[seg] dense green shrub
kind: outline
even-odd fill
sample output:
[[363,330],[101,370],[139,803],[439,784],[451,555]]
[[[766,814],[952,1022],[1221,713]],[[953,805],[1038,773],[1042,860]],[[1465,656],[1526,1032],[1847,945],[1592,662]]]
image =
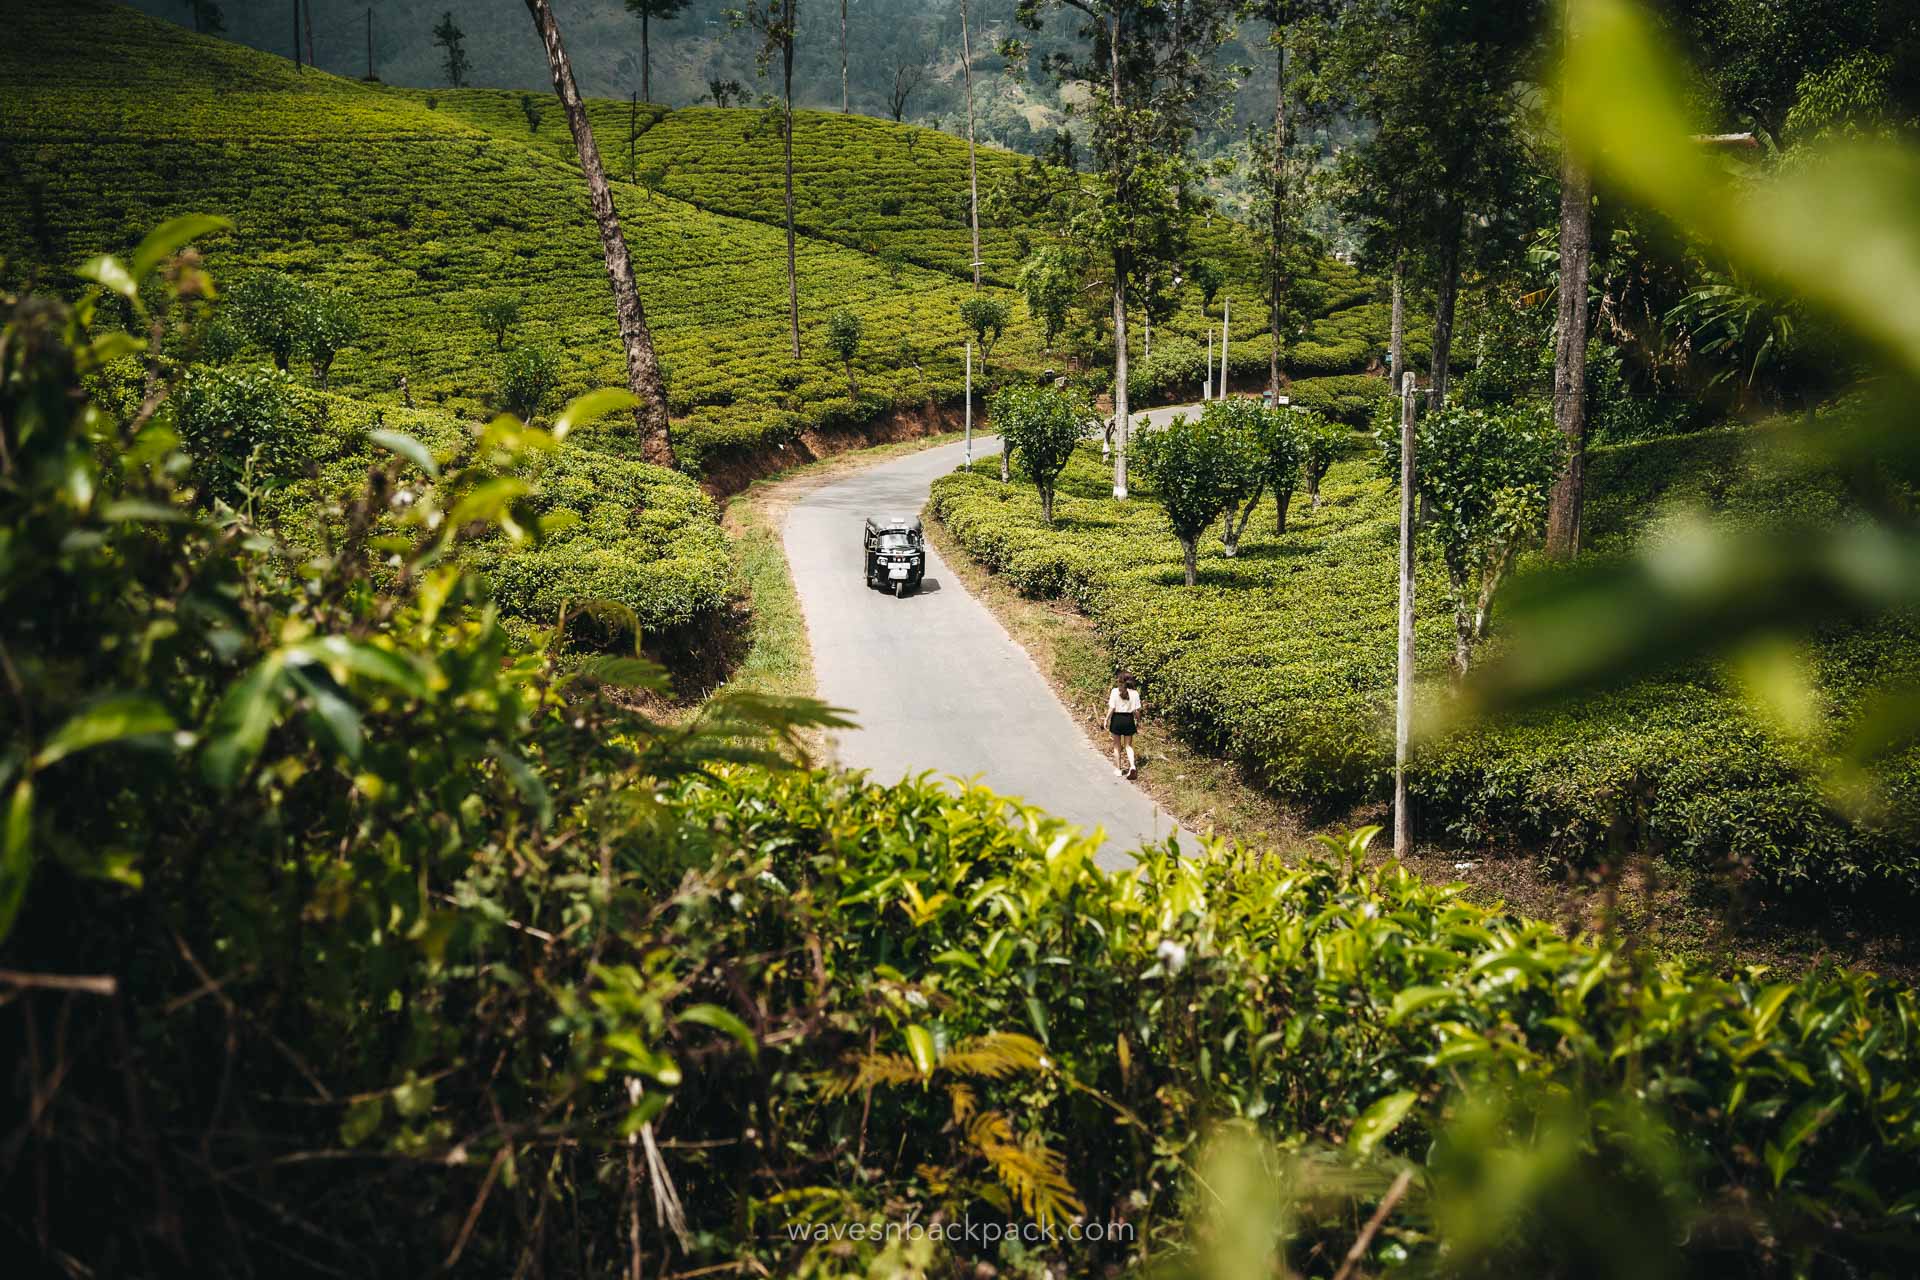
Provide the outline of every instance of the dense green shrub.
[[1353,374],[1329,377],[1300,379],[1293,382],[1288,393],[1292,405],[1317,412],[1355,428],[1370,425],[1377,401],[1393,395],[1387,379],[1369,375]]
[[1200,397],[1207,375],[1207,350],[1203,345],[1185,337],[1167,336],[1158,339],[1150,356],[1129,365],[1128,392],[1130,406],[1146,406],[1158,401],[1187,402]]
[[292,479],[315,454],[311,424],[296,400],[294,385],[285,373],[266,368],[201,367],[185,382],[170,406],[176,430],[193,459],[193,477],[204,501],[238,505],[248,490],[269,488]]
[[566,446],[521,466],[520,474],[532,488],[527,501],[546,531],[537,542],[494,538],[470,547],[466,561],[487,574],[503,611],[539,624],[552,624],[564,608],[604,600],[630,610],[640,633],[634,640],[711,619],[727,605],[735,589],[733,571],[711,502],[684,477],[664,469],[594,451]]
[[244,279],[234,287],[226,303],[248,337],[271,357],[277,369],[286,372],[293,357],[301,349],[310,297],[309,288],[279,272],[260,272]]
[[552,352],[542,347],[521,345],[505,352],[500,361],[496,394],[504,410],[529,421],[537,417],[551,396],[558,376],[558,361]]

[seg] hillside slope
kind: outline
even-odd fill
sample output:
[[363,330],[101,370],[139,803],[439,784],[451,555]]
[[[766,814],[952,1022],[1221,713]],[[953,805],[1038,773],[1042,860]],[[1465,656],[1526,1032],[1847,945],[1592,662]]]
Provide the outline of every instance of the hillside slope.
[[[325,75],[91,0],[62,11],[6,0],[0,13],[12,38],[0,54],[6,183],[0,189],[0,253],[12,278],[40,271],[59,281],[84,254],[118,246],[136,229],[185,211],[222,212],[239,230],[208,255],[228,279],[268,266],[356,296],[367,316],[367,336],[335,366],[334,387],[360,397],[397,403],[397,379],[407,376],[415,399],[469,417],[488,412],[499,358],[471,310],[481,295],[505,289],[524,301],[520,339],[551,347],[560,358],[559,396],[624,380],[597,238],[572,160],[508,141],[401,95]],[[804,356],[796,366],[787,355],[783,236],[763,223],[719,215],[620,183],[615,190],[668,383],[684,460],[696,464],[717,449],[773,443],[805,426],[957,393],[961,381],[958,303],[965,289],[953,276],[905,266],[897,283],[875,258],[811,237],[798,246]],[[846,306],[865,321],[859,406],[821,338],[830,314]],[[1031,345],[1019,324],[1005,343],[1010,358]],[[565,136],[555,104],[547,128]]]

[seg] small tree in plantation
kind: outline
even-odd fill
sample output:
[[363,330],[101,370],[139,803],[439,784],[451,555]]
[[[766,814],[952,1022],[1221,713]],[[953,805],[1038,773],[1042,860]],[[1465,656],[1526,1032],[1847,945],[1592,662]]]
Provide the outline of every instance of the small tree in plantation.
[[1261,407],[1256,427],[1263,484],[1273,492],[1276,506],[1276,535],[1285,532],[1292,496],[1301,479],[1305,451],[1302,424],[1292,409]]
[[267,352],[278,370],[286,371],[293,356],[300,350],[305,314],[312,302],[311,290],[280,272],[262,272],[248,277],[229,292],[227,304],[240,328],[248,338]]
[[543,348],[523,344],[508,351],[501,362],[498,383],[498,396],[503,407],[524,421],[532,422],[548,399],[557,380],[558,362],[552,353]]
[[456,24],[450,9],[433,29],[433,43],[442,49],[444,74],[450,87],[460,88],[465,85],[470,63],[464,47],[465,32]]
[[531,93],[522,93],[520,100],[520,105],[529,128],[530,134],[537,134],[542,122],[542,113]]
[[1302,444],[1302,480],[1311,500],[1312,511],[1317,513],[1321,505],[1320,486],[1331,466],[1353,434],[1345,426],[1328,420],[1315,411],[1297,409],[1292,411]]
[[1038,250],[1027,259],[1016,278],[1016,284],[1027,300],[1030,314],[1042,323],[1044,348],[1051,353],[1065,327],[1078,294],[1080,271],[1076,255],[1064,247],[1050,246]]
[[[992,348],[1003,334],[1010,317],[1010,309],[1004,301],[976,292],[961,303],[959,309],[961,319],[970,331],[980,351],[979,376],[981,383],[990,386],[988,375],[988,362]],[[1002,484],[1010,479],[1008,454],[1003,446],[1000,462]]]
[[1190,271],[1190,278],[1195,287],[1200,290],[1203,302],[1203,314],[1212,306],[1219,291],[1225,282],[1225,275],[1219,265],[1211,259],[1200,259],[1192,264]]
[[364,329],[361,313],[356,302],[350,295],[318,292],[309,295],[305,306],[299,310],[299,348],[309,362],[316,385],[324,390],[328,385],[331,368],[340,351],[356,344]]
[[484,296],[474,305],[474,313],[484,330],[493,336],[497,350],[503,349],[505,336],[519,323],[521,315],[521,302],[518,296],[507,292],[496,292]]
[[898,288],[904,268],[911,262],[905,251],[897,246],[890,246],[880,251],[877,256],[882,266],[887,273],[890,285]]
[[1213,422],[1181,415],[1164,428],[1141,435],[1135,442],[1136,460],[1148,479],[1184,552],[1186,586],[1197,585],[1197,545],[1207,528],[1231,507],[1245,481],[1232,432],[1223,429],[1217,417]]
[[[1473,647],[1486,635],[1494,595],[1520,551],[1543,531],[1549,493],[1561,461],[1561,440],[1546,409],[1537,405],[1490,409],[1448,408],[1424,415],[1416,429],[1417,487],[1426,511],[1419,527],[1424,540],[1438,553],[1446,568],[1455,620],[1455,673],[1464,676],[1469,669]],[[1398,436],[1388,435],[1385,462],[1396,481],[1399,470]]]
[[983,380],[992,348],[1002,336],[1010,318],[1010,308],[1005,301],[983,294],[974,294],[960,304],[959,313],[963,322],[971,332],[979,350]]
[[1267,452],[1270,434],[1265,421],[1272,413],[1252,399],[1236,398],[1209,402],[1202,411],[1202,419],[1220,435],[1220,458],[1224,519],[1222,538],[1226,556],[1235,557],[1244,532],[1258,506],[1268,482],[1270,468]]
[[1003,438],[1003,456],[1009,456],[1033,479],[1040,497],[1043,519],[1051,524],[1057,480],[1069,462],[1078,443],[1092,434],[1096,415],[1084,395],[1048,386],[1016,384],[995,392],[989,402],[989,418]]
[[835,311],[829,319],[827,345],[844,366],[847,374],[850,396],[857,399],[859,395],[853,364],[863,340],[863,324],[859,316],[849,309],[842,308]]

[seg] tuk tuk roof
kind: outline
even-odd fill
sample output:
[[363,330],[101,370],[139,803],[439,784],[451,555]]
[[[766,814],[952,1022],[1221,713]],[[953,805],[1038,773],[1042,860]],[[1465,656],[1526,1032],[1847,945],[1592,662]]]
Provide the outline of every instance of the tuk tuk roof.
[[873,532],[902,531],[917,533],[922,532],[922,522],[918,517],[899,515],[889,516],[868,516],[866,522],[868,529]]

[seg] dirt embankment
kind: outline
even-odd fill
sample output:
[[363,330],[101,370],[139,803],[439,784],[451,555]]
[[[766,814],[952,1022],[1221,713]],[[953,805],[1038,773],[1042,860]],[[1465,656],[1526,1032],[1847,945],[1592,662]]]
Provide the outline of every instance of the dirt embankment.
[[[756,481],[813,462],[847,452],[960,430],[965,414],[960,403],[941,404],[929,401],[921,405],[891,408],[857,426],[807,429],[794,441],[773,449],[723,456],[711,460],[700,481],[702,489],[715,499],[724,499],[743,491]],[[976,430],[981,426],[980,415],[976,414]]]

